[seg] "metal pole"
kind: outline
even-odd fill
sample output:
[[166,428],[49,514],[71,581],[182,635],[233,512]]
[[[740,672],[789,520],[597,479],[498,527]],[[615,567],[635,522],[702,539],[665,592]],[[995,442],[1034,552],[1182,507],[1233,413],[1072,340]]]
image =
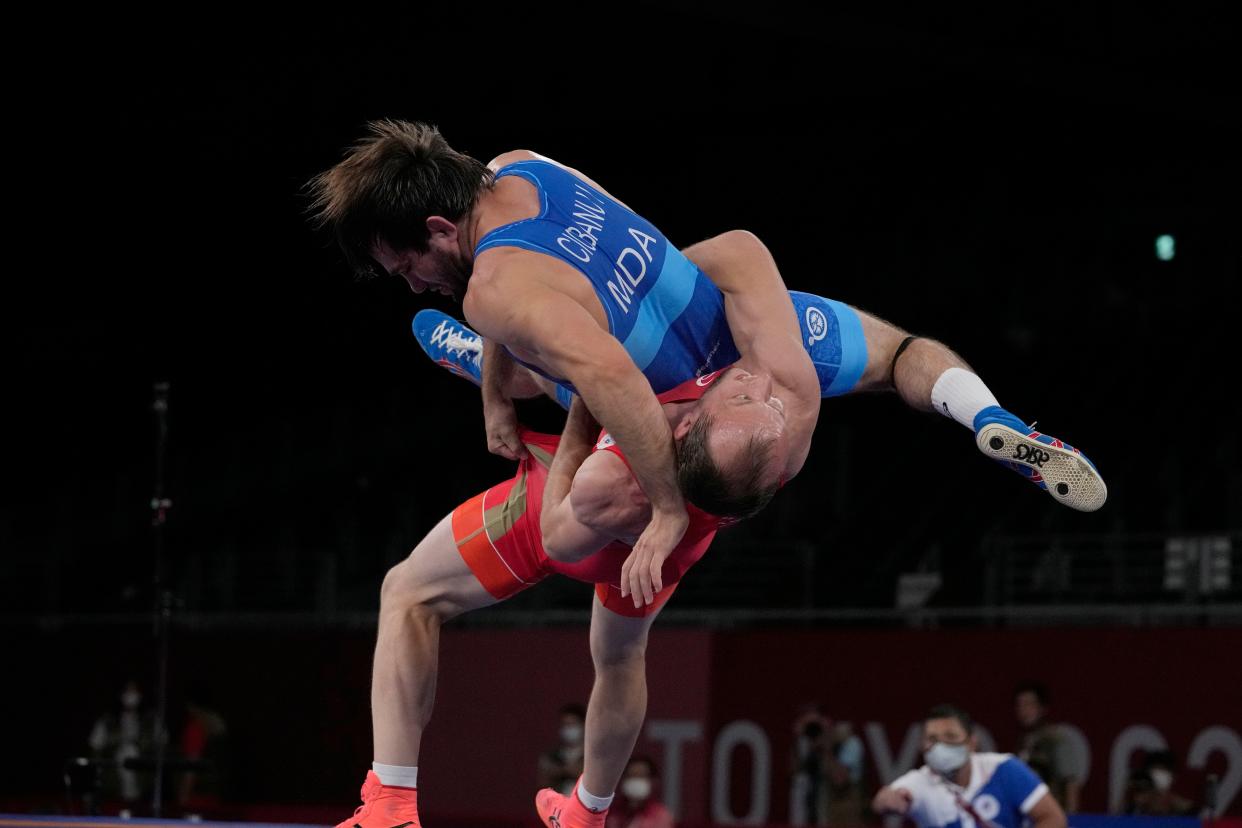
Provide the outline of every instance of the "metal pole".
[[168,429],[167,420],[169,382],[155,382],[152,410],[156,413],[157,429],[154,492],[151,500],[154,556],[154,631],[157,642],[157,676],[155,730],[155,765],[152,813],[157,819],[161,816],[162,806],[166,741],[165,722],[167,711],[167,681],[170,625],[172,606],[172,594],[166,587],[164,581],[164,528],[171,503],[164,495]]

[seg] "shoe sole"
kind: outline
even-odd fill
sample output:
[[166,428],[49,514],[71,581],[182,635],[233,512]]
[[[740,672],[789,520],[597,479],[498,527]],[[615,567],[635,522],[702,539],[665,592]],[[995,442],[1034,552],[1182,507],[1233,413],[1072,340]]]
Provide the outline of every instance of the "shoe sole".
[[1030,438],[1010,427],[997,423],[991,423],[982,427],[976,436],[977,447],[988,457],[1004,463],[1024,466],[1041,475],[1047,491],[1054,499],[1075,510],[1086,512],[1096,511],[1103,506],[1107,498],[1107,487],[1097,471],[1080,455],[1067,449],[1058,448]]

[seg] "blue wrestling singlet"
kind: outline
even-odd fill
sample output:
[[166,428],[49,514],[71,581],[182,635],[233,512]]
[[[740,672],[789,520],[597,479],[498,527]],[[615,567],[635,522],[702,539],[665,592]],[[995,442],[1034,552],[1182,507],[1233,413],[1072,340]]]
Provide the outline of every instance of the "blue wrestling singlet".
[[[500,169],[495,179],[516,175],[530,182],[540,192],[541,212],[535,217],[497,228],[478,241],[475,256],[494,247],[511,246],[546,254],[572,265],[588,279],[605,310],[610,332],[624,347],[657,394],[690,379],[734,363],[739,357],[727,329],[722,296],[709,279],[649,222],[557,165],[546,161],[521,161]],[[548,377],[563,384],[563,378]]]
[[[553,162],[521,161],[499,169],[495,179],[516,175],[530,182],[541,195],[540,215],[494,229],[479,241],[474,255],[495,247],[516,247],[552,256],[574,267],[588,279],[605,310],[610,331],[625,348],[658,395],[689,379],[729,366],[740,358],[728,328],[722,295],[708,277],[674,247],[654,225]],[[849,306],[816,295],[790,291],[803,333],[803,343],[816,367],[824,397],[848,393],[861,376],[866,363],[866,346],[858,316]],[[548,377],[566,389],[574,390],[563,378]]]

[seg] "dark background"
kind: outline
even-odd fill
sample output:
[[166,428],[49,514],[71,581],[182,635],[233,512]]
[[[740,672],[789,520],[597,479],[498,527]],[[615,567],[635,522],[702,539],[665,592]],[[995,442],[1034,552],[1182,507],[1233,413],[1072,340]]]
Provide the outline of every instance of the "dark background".
[[[336,161],[370,118],[397,117],[438,123],[453,146],[481,158],[528,147],[584,171],[684,245],[736,226],[755,231],[773,250],[790,287],[836,297],[951,345],[979,371],[1007,408],[1086,451],[1108,480],[1110,501],[1098,514],[1075,514],[978,455],[962,427],[880,396],[827,403],[807,469],[762,516],[728,533],[679,594],[679,607],[889,608],[898,574],[921,568],[944,573],[934,605],[966,608],[986,601],[983,562],[990,539],[1035,536],[1129,538],[1242,530],[1237,385],[1239,286],[1239,37],[1223,3],[1142,9],[1118,3],[934,11],[856,4],[827,14],[772,3],[737,11],[642,4],[306,10],[281,16],[252,9],[183,9],[178,18],[96,13],[14,29],[37,47],[13,98],[30,116],[10,132],[9,177],[25,186],[11,244],[34,263],[14,266],[5,291],[7,478],[0,514],[0,609],[4,636],[38,637],[39,623],[87,624],[94,615],[147,612],[152,603],[149,509],[154,461],[153,381],[171,382],[168,565],[179,608],[192,613],[373,611],[381,578],[447,510],[508,474],[508,463],[486,454],[477,391],[425,360],[408,330],[413,313],[430,302],[394,280],[354,283],[336,250],[305,221],[304,182]],[[589,590],[553,582],[514,601],[518,609],[585,608]],[[802,581],[756,577],[767,553],[811,548],[816,560]],[[1162,232],[1176,236],[1176,258],[1159,262],[1153,243]],[[94,678],[107,698],[134,665]],[[527,412],[540,426],[556,428],[555,409],[533,406]]]

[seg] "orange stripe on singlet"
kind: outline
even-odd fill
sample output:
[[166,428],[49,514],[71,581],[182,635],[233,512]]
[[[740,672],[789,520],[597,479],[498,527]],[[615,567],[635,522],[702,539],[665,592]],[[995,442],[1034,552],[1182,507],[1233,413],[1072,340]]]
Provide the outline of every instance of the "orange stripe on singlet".
[[487,491],[465,502],[454,511],[452,517],[453,535],[461,556],[486,590],[495,598],[502,600],[521,590],[525,585],[510,569],[495,548],[484,527],[484,502]]

